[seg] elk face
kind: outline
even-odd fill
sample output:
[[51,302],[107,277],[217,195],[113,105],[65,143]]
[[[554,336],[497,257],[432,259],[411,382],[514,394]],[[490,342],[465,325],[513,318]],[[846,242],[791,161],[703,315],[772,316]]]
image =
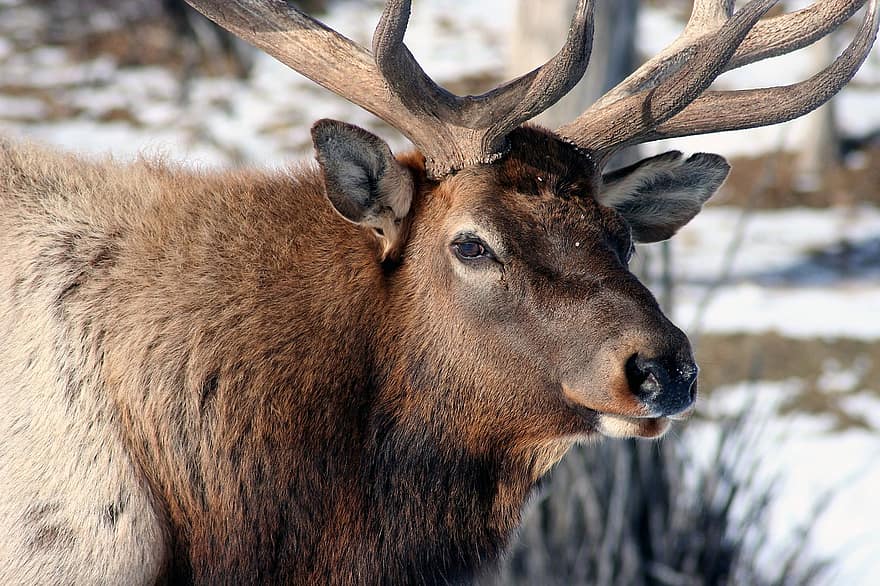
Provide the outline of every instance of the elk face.
[[[315,126],[316,144],[331,201],[343,217],[379,231],[384,251],[403,251],[390,283],[400,316],[417,333],[395,332],[396,337],[409,339],[405,351],[414,361],[405,368],[423,390],[424,411],[433,411],[432,402],[455,403],[491,429],[515,426],[517,434],[584,435],[598,430],[605,435],[655,437],[666,431],[669,419],[688,411],[695,400],[697,368],[686,336],[663,315],[651,293],[627,270],[634,242],[666,239],[693,217],[726,177],[728,166],[720,156],[702,154],[683,161],[678,153],[666,153],[601,179],[590,159],[546,131],[524,128],[510,134],[511,152],[497,163],[467,169],[423,190],[410,205],[413,182],[382,141],[357,128],[328,121]],[[442,387],[445,397],[430,396]]]

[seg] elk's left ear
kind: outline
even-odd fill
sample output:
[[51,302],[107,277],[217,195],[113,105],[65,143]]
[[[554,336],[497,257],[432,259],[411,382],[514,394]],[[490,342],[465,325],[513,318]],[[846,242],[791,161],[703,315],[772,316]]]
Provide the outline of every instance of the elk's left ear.
[[383,248],[382,260],[399,247],[401,220],[409,213],[414,187],[410,172],[396,160],[387,144],[382,139],[356,126],[329,119],[322,119],[313,125],[311,132],[317,158],[323,173],[327,196],[337,212],[350,222],[372,229]]
[[684,160],[679,151],[670,151],[607,174],[603,176],[603,187],[597,200],[604,205],[615,208],[630,223],[635,241],[641,242],[654,242],[670,238],[699,212],[704,202],[716,192],[728,175],[730,167],[724,158],[716,154],[698,153]]

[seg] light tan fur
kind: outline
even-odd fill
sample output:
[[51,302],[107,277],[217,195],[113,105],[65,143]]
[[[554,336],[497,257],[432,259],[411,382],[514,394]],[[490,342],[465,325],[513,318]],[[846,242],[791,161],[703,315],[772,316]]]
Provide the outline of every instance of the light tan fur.
[[[0,406],[0,584],[76,583],[81,584],[152,584],[166,563],[168,545],[163,524],[147,488],[121,437],[117,412],[96,381],[104,359],[91,353],[84,328],[94,308],[88,308],[80,315],[67,315],[55,303],[64,288],[82,278],[88,258],[97,259],[109,235],[133,228],[131,224],[171,186],[142,163],[124,170],[112,164],[86,165],[45,149],[0,142]],[[74,255],[68,248],[75,232],[79,248]]]

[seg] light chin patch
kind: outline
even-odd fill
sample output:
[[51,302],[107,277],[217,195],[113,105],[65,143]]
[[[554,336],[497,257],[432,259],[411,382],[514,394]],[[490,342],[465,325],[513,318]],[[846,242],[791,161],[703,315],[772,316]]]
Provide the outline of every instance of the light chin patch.
[[667,418],[636,418],[600,413],[598,419],[598,432],[607,437],[618,438],[630,438],[634,437],[647,438],[657,438],[663,435],[671,425]]

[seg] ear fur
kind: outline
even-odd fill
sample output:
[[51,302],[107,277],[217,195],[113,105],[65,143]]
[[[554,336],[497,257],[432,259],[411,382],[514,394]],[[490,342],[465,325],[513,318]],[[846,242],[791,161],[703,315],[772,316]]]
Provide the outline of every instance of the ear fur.
[[409,171],[395,159],[389,147],[382,139],[356,126],[329,119],[322,119],[314,124],[311,131],[316,157],[323,173],[327,197],[337,212],[348,221],[372,229],[382,245],[382,261],[386,258],[392,250],[396,249],[402,235],[400,228],[401,220],[408,214],[412,200],[414,185]]
[[667,239],[687,223],[701,210],[703,203],[717,191],[727,176],[730,166],[724,158],[716,154],[698,153],[684,160],[679,151],[671,151],[638,162],[628,167],[603,175],[603,185],[598,200],[604,205],[615,208],[629,222],[635,239],[640,242],[654,242]]

